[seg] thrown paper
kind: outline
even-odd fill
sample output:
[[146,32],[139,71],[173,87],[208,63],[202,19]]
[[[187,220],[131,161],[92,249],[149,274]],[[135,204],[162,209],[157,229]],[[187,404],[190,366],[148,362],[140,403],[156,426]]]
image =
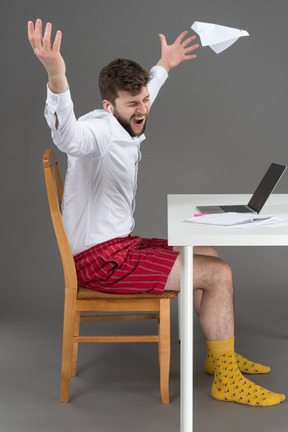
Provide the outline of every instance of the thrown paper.
[[223,51],[229,47],[239,39],[239,37],[248,36],[250,35],[247,31],[224,26],[215,24],[195,21],[191,27],[199,36],[201,41],[202,46],[209,46],[218,54]]

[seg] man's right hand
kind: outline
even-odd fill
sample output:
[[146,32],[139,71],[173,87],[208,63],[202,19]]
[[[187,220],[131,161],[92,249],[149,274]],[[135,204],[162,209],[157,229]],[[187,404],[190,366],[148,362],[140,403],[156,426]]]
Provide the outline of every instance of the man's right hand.
[[48,74],[48,83],[50,90],[54,93],[62,93],[68,89],[68,82],[66,76],[66,68],[64,60],[60,52],[60,50],[62,35],[61,31],[57,31],[53,45],[51,43],[51,33],[52,27],[51,23],[47,23],[43,38],[42,35],[42,22],[39,18],[35,24],[35,29],[32,21],[28,21],[28,38],[35,54],[44,66]]

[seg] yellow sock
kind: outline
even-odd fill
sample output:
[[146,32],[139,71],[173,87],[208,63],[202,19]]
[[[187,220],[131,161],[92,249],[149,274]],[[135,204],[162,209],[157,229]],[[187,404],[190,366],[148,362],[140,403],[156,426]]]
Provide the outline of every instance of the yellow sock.
[[273,393],[255,384],[251,381],[245,378],[240,371],[235,360],[234,351],[234,338],[221,341],[207,341],[207,346],[211,353],[214,371],[214,380],[211,393],[212,397],[218,400],[235,402],[252,406],[270,406],[278,404],[285,400],[285,395]]
[[[271,370],[269,366],[265,366],[261,364],[253,362],[236,353],[234,353],[236,363],[239,369],[242,373],[251,374],[263,374],[267,373]],[[205,364],[205,369],[206,373],[213,375],[214,373],[212,356],[210,350],[208,350],[206,359]]]

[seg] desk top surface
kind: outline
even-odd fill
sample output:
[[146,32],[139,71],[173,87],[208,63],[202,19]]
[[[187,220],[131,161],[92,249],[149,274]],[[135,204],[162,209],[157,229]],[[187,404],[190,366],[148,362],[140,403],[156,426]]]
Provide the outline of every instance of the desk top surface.
[[[277,246],[288,245],[288,224],[281,227],[271,227],[259,226],[243,229],[209,226],[197,226],[183,222],[183,220],[188,218],[193,217],[194,213],[199,213],[196,208],[197,205],[209,205],[246,204],[252,195],[244,194],[225,194],[221,195],[217,194],[206,195],[202,194],[196,195],[178,194],[176,195],[168,195],[168,239],[169,245],[176,246],[266,246]],[[272,194],[267,201],[262,210],[261,214],[277,216],[288,216],[288,194]]]

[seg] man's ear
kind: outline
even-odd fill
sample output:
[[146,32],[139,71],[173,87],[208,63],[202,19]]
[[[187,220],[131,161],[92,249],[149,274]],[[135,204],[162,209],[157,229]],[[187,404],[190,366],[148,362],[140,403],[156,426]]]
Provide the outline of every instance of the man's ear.
[[103,100],[102,102],[104,110],[107,112],[111,112],[109,113],[113,114],[113,108],[112,104],[108,101],[107,100]]

